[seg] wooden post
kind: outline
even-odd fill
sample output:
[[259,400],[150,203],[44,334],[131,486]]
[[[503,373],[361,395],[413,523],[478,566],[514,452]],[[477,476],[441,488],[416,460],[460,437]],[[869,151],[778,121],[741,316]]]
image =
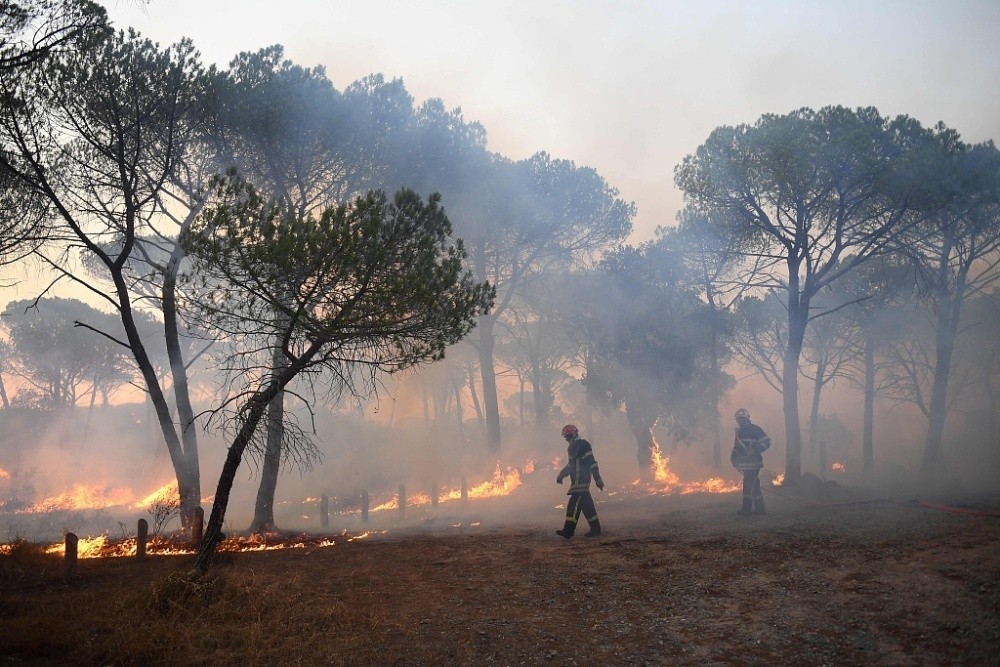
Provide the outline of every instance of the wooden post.
[[369,504],[370,504],[368,491],[366,490],[362,492],[361,501],[361,517],[362,523],[367,523],[369,518],[368,516],[369,512]]
[[329,528],[329,498],[327,494],[322,494],[320,504],[320,513],[321,527],[325,528]]
[[463,476],[461,479],[461,501],[464,503],[468,501],[468,495],[466,478]]
[[78,553],[78,536],[74,533],[68,532],[65,536],[64,580],[69,581],[75,577],[77,571]]
[[204,510],[200,505],[194,508],[192,515],[192,544],[196,549],[200,547],[203,538],[204,528]]
[[437,508],[439,500],[438,487],[437,482],[432,480],[431,485],[431,506]]
[[401,484],[399,487],[398,502],[399,508],[398,506],[399,512],[401,517],[405,517],[406,509],[406,500],[407,502],[405,486]]
[[136,560],[144,560],[146,556],[146,552],[148,536],[148,521],[142,518],[138,520],[136,544]]

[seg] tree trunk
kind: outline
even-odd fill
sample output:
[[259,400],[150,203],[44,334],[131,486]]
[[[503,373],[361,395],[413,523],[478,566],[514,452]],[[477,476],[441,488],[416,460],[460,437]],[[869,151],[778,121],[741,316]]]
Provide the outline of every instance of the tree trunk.
[[642,400],[634,400],[625,402],[625,411],[629,426],[636,440],[636,448],[637,462],[641,476],[651,476],[653,467],[653,452],[655,448],[655,444],[652,434],[652,429],[655,425],[657,420],[654,413],[647,409]]
[[824,379],[826,364],[826,360],[825,355],[821,354],[819,360],[816,364],[815,373],[810,411],[810,417],[808,439],[808,448],[806,454],[806,461],[810,462],[817,452],[817,440],[819,411],[821,395],[824,384]]
[[710,418],[710,430],[712,449],[712,461],[713,467],[717,470],[722,470],[722,445],[721,428],[719,414],[718,401],[716,398],[713,402],[713,410],[714,418]]
[[203,573],[207,568],[218,544],[223,538],[222,529],[235,476],[247,447],[260,423],[268,404],[280,394],[289,381],[305,368],[320,349],[320,345],[314,345],[292,364],[286,367],[265,387],[257,391],[247,403],[243,422],[227,452],[216,490],[212,510],[194,566]]
[[545,372],[539,364],[533,364],[532,369],[533,401],[535,412],[535,425],[543,428],[550,423],[551,410],[554,400],[553,393],[547,376]]
[[250,532],[263,532],[276,530],[274,515],[274,501],[281,460],[284,434],[284,393],[282,389],[268,405],[265,422],[267,436],[264,456],[261,471],[261,479],[256,498],[254,518],[249,528]]
[[494,349],[495,345],[494,330],[495,318],[492,314],[479,317],[478,331],[480,336],[478,349],[483,390],[483,400],[485,412],[486,428],[486,445],[489,450],[496,452],[500,450],[501,438],[500,421],[496,380],[494,364]]
[[468,384],[475,413],[481,429],[485,429],[485,418],[475,385],[475,378],[473,370],[470,366],[468,372]]
[[466,439],[464,425],[464,411],[462,401],[461,386],[457,381],[453,381],[452,385],[454,393],[456,405],[456,413],[459,441],[461,445],[461,450],[464,457]]
[[874,421],[874,408],[876,373],[875,360],[875,338],[870,334],[865,339],[864,361],[865,365],[864,372],[864,391],[863,440],[862,444],[864,463],[864,474],[870,480],[874,473],[873,425]]
[[[200,502],[200,480],[197,468],[192,471],[190,460],[185,452],[185,445],[178,436],[162,387],[138,331],[132,309],[131,294],[121,271],[112,272],[120,317],[135,361],[143,378],[177,478],[182,511],[182,522],[185,516],[184,509],[196,507]],[[168,315],[165,304],[165,327],[176,326],[176,320]],[[190,432],[193,440],[194,432],[193,428],[185,429],[185,433]],[[197,462],[197,448],[192,455]],[[167,343],[169,352],[170,344],[169,339]],[[179,378],[174,377],[175,385]]]
[[[255,515],[249,529],[252,532],[272,531],[276,529],[274,517],[274,501],[284,442],[284,399],[285,393],[283,389],[268,403],[265,423],[266,433],[265,451],[261,469],[261,478],[255,502]],[[272,368],[276,370],[288,367],[282,349],[277,344],[272,352]]]
[[719,405],[722,391],[721,386],[721,377],[722,373],[720,357],[720,321],[721,314],[717,305],[715,293],[711,279],[706,279],[705,284],[706,296],[710,311],[709,369],[710,375],[710,399],[711,411],[709,427],[710,431],[712,452],[712,465],[717,470],[722,470],[722,444]]
[[1000,429],[998,429],[998,419],[997,414],[1000,409],[1000,399],[992,379],[999,358],[995,357],[984,364],[982,370],[984,391],[986,396],[987,410],[987,439],[989,462],[990,469],[994,476],[1000,475]]
[[783,362],[782,377],[783,407],[786,443],[786,455],[785,478],[786,484],[798,481],[802,473],[801,455],[802,441],[798,400],[798,385],[799,363],[808,317],[808,300],[798,294],[797,281],[792,281],[789,290],[788,312],[789,316],[789,338]]
[[9,409],[10,404],[1,373],[0,375],[0,400],[2,403],[4,409]]
[[525,383],[523,378],[519,372],[519,426],[523,431],[525,424]]
[[933,481],[940,464],[943,434],[947,412],[947,392],[961,303],[961,290],[965,287],[960,285],[950,297],[944,297],[937,324],[935,365],[928,412],[928,430],[920,472],[921,481],[926,484]]
[[[164,320],[164,335],[173,386],[173,392],[177,410],[177,419],[181,429],[179,460],[174,464],[181,506],[180,511],[182,527],[187,528],[195,510],[201,503],[200,468],[197,434],[194,422],[194,411],[191,402],[186,366],[181,352],[176,299],[176,275],[183,252],[181,246],[176,246],[164,272],[164,281],[162,289],[162,305]],[[172,423],[169,430],[175,431]]]
[[264,413],[268,399],[257,395],[246,414],[246,419],[229,449],[221,472],[210,516],[194,566],[202,573],[206,570],[218,544],[223,539],[222,528],[235,475],[242,461],[242,457]]

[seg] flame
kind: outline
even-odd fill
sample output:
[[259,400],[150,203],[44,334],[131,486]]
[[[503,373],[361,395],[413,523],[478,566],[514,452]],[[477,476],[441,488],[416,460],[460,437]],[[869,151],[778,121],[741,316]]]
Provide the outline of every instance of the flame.
[[[77,552],[78,558],[100,558],[107,543],[107,535],[98,535],[98,536],[79,538],[77,545]],[[65,542],[49,546],[45,549],[45,553],[61,555],[65,553]],[[134,553],[135,548],[133,543],[132,553]]]
[[[252,552],[288,549],[321,548],[334,546],[340,541],[352,541],[364,539],[376,534],[383,534],[388,531],[371,531],[352,536],[342,533],[336,537],[309,535],[288,536],[279,533],[229,537],[221,542],[216,549],[220,552]],[[79,559],[134,557],[136,553],[136,541],[134,537],[113,541],[109,540],[107,534],[79,538],[77,547]],[[194,555],[198,550],[189,543],[163,538],[153,538],[147,545],[146,553],[150,555]],[[65,543],[61,542],[44,548],[45,553],[61,556],[65,554]],[[0,555],[11,553],[11,545],[0,545]]]
[[179,504],[180,500],[177,481],[173,480],[163,485],[140,500],[136,501],[132,506],[133,509],[140,509],[144,510],[156,504]]
[[779,486],[783,483],[785,476],[784,474],[776,474],[773,480],[773,485],[778,486]]
[[0,468],[0,479],[9,479],[10,475],[7,471],[2,468]]
[[[152,506],[159,504],[170,504],[179,505],[180,499],[176,479],[168,482],[138,500],[131,489],[96,485],[75,485],[72,490],[46,499],[18,511],[17,513],[41,513],[55,511],[102,509],[112,507],[127,507],[133,510],[149,511]],[[211,504],[213,496],[201,499],[202,504]],[[1,468],[0,472],[6,473]]]
[[397,509],[399,508],[399,499],[398,495],[394,495],[392,499],[375,507],[372,507],[370,511],[374,512],[386,510]]
[[846,472],[846,468],[844,464],[840,462],[833,462],[831,466],[831,470],[839,472]]
[[[468,499],[504,496],[509,495],[522,484],[521,473],[517,468],[509,467],[504,471],[499,461],[491,478],[467,490]],[[461,488],[449,491],[443,498],[452,500],[461,498]]]
[[[663,455],[657,443],[654,439],[651,455],[653,481],[646,486],[651,493],[677,493],[681,494],[698,493],[726,493],[738,490],[741,488],[739,483],[716,477],[701,481],[687,482],[682,482],[676,473],[669,468],[669,458]],[[632,485],[638,485],[642,482],[637,480]]]
[[76,485],[72,490],[46,499],[18,511],[18,513],[37,513],[64,510],[100,509],[117,506],[128,505],[133,497],[131,491],[132,490],[94,485]]
[[[477,485],[467,489],[466,496],[469,499],[486,498],[504,496],[508,496],[522,484],[522,472],[515,467],[508,467],[504,469],[499,461],[491,478]],[[418,506],[430,504],[432,500],[431,495],[421,492],[417,492],[407,496],[407,506]],[[371,512],[399,509],[399,498],[397,493],[389,500],[371,508]],[[462,499],[462,488],[458,487],[439,494],[438,501],[444,502]],[[534,463],[530,458],[523,468],[525,474],[529,474],[534,471]]]

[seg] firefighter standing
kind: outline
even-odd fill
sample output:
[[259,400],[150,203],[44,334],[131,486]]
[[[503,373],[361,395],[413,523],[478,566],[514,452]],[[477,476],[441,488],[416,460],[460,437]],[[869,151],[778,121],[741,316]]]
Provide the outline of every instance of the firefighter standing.
[[596,537],[602,533],[594,502],[589,489],[592,477],[599,489],[603,490],[604,486],[592,448],[587,440],[580,438],[577,427],[571,424],[563,427],[562,436],[568,443],[568,463],[558,474],[557,483],[562,484],[564,478],[569,475],[571,483],[568,493],[569,497],[566,507],[565,527],[555,532],[566,539],[572,538],[581,513],[585,517],[591,527],[584,537]]
[[742,507],[738,512],[742,517],[753,513],[764,514],[765,510],[759,477],[763,464],[762,452],[769,448],[771,443],[770,439],[760,426],[751,423],[749,410],[740,407],[734,415],[738,425],[735,429],[735,438],[731,456],[732,465],[743,474],[743,490]]

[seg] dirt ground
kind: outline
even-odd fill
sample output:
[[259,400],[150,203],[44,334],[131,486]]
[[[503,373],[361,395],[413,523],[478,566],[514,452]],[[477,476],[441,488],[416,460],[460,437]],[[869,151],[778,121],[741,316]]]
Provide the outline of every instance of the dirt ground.
[[525,512],[523,520],[452,521],[445,516],[332,547],[227,555],[203,579],[171,593],[168,584],[187,575],[190,557],[82,561],[79,576],[73,584],[58,583],[54,572],[35,578],[6,567],[0,601],[0,664],[605,665],[1000,665],[1000,496],[936,498],[934,503],[882,498],[798,498],[770,493],[766,516],[738,517],[738,494],[606,499],[598,505],[605,531],[601,538],[564,540],[553,533],[560,522],[557,508]]

